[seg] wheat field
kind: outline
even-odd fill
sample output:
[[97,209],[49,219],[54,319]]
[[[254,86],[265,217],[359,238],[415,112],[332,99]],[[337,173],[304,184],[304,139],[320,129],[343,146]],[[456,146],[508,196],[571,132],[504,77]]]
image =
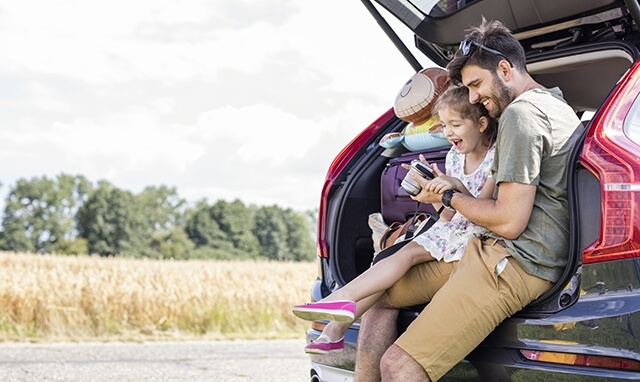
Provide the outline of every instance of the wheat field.
[[302,338],[309,323],[300,320],[291,313],[291,306],[308,301],[310,286],[316,275],[316,263],[252,261],[176,261],[84,256],[66,256],[0,253],[0,341],[168,340],[185,339],[199,339]]

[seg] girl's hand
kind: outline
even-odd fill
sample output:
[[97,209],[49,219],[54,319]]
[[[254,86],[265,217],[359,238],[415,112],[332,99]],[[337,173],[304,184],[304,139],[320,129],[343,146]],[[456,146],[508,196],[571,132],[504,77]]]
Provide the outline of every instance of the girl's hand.
[[415,181],[415,182],[421,186],[421,191],[416,195],[410,197],[414,200],[424,203],[439,203],[441,200],[441,196],[439,193],[431,191],[431,184],[437,179],[429,180],[415,173],[411,173],[410,175]]
[[431,168],[435,177],[433,180],[429,181],[428,185],[426,186],[428,191],[440,194],[448,189],[452,189],[457,187],[456,179],[447,175],[441,171],[439,167],[436,163],[430,164],[422,154],[419,155],[419,160]]
[[427,190],[434,193],[441,194],[445,191],[451,189],[457,189],[457,183],[455,178],[439,173],[441,174],[429,182],[427,186]]
[[420,154],[419,156],[419,160],[430,168],[431,168],[433,172],[436,177],[444,174],[436,163],[430,164],[426,159],[423,154]]

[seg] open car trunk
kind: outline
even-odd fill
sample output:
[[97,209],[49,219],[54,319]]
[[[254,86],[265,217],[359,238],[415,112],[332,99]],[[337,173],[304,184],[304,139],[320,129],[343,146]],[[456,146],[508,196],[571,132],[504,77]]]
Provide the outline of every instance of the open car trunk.
[[[584,125],[575,134],[582,134],[567,165],[570,220],[569,262],[561,279],[545,294],[513,316],[505,320],[442,380],[501,381],[545,380],[615,381],[640,379],[640,267],[640,163],[640,100],[639,7],[637,1],[625,0],[361,0],[416,72],[422,69],[427,58],[438,66],[445,67],[463,39],[466,27],[480,24],[483,18],[505,22],[526,50],[527,68],[536,81],[549,88],[558,87]],[[398,119],[391,108],[357,136],[338,156],[330,167],[321,198],[318,241],[320,272],[311,289],[312,299],[318,300],[346,284],[370,267],[373,256],[372,232],[367,223],[370,214],[381,212],[389,222],[404,219],[419,206],[396,191],[403,173],[397,172],[399,162],[408,162],[420,152],[384,149],[377,144],[386,133],[402,131],[407,123]],[[346,333],[344,351],[324,356],[312,356],[312,381],[348,381],[353,369],[360,323],[356,320]],[[386,20],[395,16],[413,35],[414,46],[405,46]],[[399,334],[416,318],[423,305],[401,309],[397,324]],[[325,323],[316,321],[307,332],[307,342],[317,339]],[[443,161],[448,149],[425,152],[431,161]]]
[[[616,83],[639,56],[633,38],[636,31],[630,27],[633,14],[622,1],[589,1],[575,0],[560,2],[552,13],[541,11],[549,8],[548,1],[508,1],[504,0],[438,1],[434,7],[426,8],[435,2],[376,0],[376,2],[400,20],[414,32],[417,49],[438,65],[445,66],[466,32],[459,25],[478,25],[483,15],[504,21],[521,41],[527,52],[528,69],[536,81],[548,87],[560,87],[567,101],[587,125],[590,115],[601,106]],[[371,265],[373,243],[367,222],[370,214],[387,210],[392,222],[404,214],[413,212],[417,206],[409,203],[392,212],[382,192],[381,178],[389,165],[389,156],[404,156],[409,157],[410,153],[385,151],[376,144],[385,133],[402,130],[407,124],[391,115],[370,139],[365,149],[355,159],[328,207],[329,214],[337,217],[327,237],[333,237],[334,256],[326,283],[331,289],[345,284],[367,269]],[[535,316],[561,310],[576,301],[581,272],[580,256],[583,249],[597,239],[600,215],[599,184],[593,175],[580,166],[578,146],[573,161],[567,166],[570,172],[571,215],[572,219],[570,261],[563,278],[555,287],[518,315]],[[377,7],[368,0],[362,0],[396,44],[401,44],[383,18]],[[432,154],[431,160],[444,160],[445,151]],[[409,47],[398,45],[401,52],[411,60]]]

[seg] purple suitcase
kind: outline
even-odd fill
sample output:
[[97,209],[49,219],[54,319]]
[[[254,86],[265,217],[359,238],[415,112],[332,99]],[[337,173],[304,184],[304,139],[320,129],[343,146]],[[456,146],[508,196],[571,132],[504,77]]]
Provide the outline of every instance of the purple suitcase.
[[435,211],[430,204],[418,203],[412,199],[408,193],[401,187],[401,183],[408,171],[400,165],[404,163],[408,164],[422,153],[430,163],[437,163],[442,172],[446,171],[444,163],[446,155],[450,148],[448,146],[421,151],[418,151],[405,153],[398,157],[390,159],[381,176],[381,212],[387,225],[393,222],[404,222],[415,213],[417,209],[422,212],[433,213]]

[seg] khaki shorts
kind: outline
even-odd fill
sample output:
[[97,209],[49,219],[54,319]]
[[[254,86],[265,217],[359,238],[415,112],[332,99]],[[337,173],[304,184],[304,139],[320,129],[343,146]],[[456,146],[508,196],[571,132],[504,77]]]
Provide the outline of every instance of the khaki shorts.
[[[389,290],[388,295],[392,305],[398,307],[409,306],[429,302],[423,311],[395,343],[422,365],[432,381],[437,381],[476,347],[502,321],[528,304],[550,288],[552,283],[526,273],[510,256],[506,249],[491,239],[484,242],[478,238],[470,240],[468,247],[462,259],[454,265],[441,262],[430,262],[414,266],[407,275]],[[441,275],[436,281],[429,280],[429,274],[434,275],[434,264],[430,263],[435,263],[453,268],[449,277],[443,284]],[[506,266],[499,276],[494,275],[496,266],[503,258],[507,258]]]

